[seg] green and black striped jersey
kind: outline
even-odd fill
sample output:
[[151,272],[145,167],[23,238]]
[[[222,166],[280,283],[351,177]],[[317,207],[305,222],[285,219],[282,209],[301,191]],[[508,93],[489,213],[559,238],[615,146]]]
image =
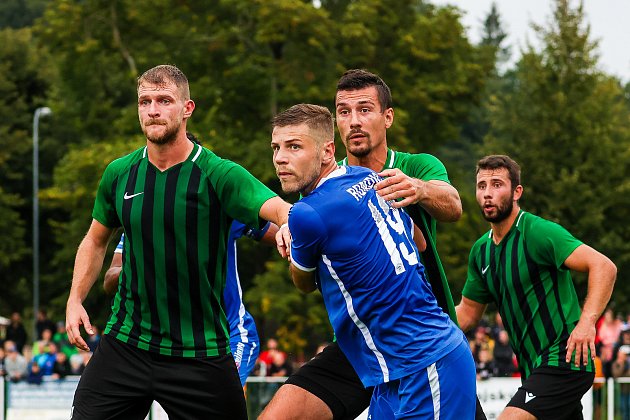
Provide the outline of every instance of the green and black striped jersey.
[[570,334],[578,322],[581,312],[580,305],[569,270],[563,265],[568,256],[582,243],[560,225],[521,210],[509,232],[498,245],[493,242],[492,230],[480,238],[473,246],[470,253],[467,279],[462,294],[469,299],[484,304],[494,302],[497,306],[516,356],[523,379],[527,378],[534,369],[541,366],[580,370],[593,371],[593,364],[590,358],[588,366],[575,367],[574,363],[566,363],[566,346]]
[[231,220],[236,219],[252,227],[259,227],[259,211],[263,203],[275,194],[243,168],[235,163],[220,158],[207,149],[195,144],[190,155],[186,160],[161,172],[148,159],[146,146],[114,161],[105,170],[99,186],[92,217],[107,227],[123,227],[126,238],[123,253],[123,265],[119,289],[113,301],[111,314],[105,333],[139,348],[160,354],[187,357],[217,356],[229,353],[229,331],[222,300],[225,281],[226,246]]
[[[411,205],[404,208],[422,232],[427,243],[427,249],[419,255],[425,268],[425,274],[431,286],[439,306],[457,325],[457,320],[452,296],[445,272],[437,251],[436,238],[436,220],[423,208],[419,205]],[[434,156],[426,153],[416,154],[395,151],[388,148],[386,162],[381,170],[398,168],[407,176],[425,181],[438,180],[450,183],[446,169],[442,162]],[[347,157],[338,163],[347,166]]]

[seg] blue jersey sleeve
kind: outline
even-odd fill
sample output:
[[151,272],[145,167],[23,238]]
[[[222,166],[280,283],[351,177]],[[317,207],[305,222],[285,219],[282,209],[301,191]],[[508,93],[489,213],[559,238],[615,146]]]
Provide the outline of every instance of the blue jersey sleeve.
[[124,233],[123,233],[120,238],[120,240],[116,247],[114,251],[114,253],[121,253],[123,252],[124,240],[125,236]]
[[310,206],[302,202],[298,202],[291,208],[288,221],[292,238],[291,249],[291,261],[295,266],[304,271],[314,271],[323,251],[321,246],[327,240],[327,230],[319,214]]

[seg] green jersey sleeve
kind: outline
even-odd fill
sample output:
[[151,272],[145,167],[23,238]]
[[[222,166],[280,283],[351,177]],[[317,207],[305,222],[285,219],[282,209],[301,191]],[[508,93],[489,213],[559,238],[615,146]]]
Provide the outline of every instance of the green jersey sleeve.
[[474,244],[469,255],[468,268],[466,281],[461,295],[478,303],[487,304],[493,301],[493,297],[490,292],[487,284],[483,276],[481,264],[480,247],[480,240]]
[[400,170],[407,175],[424,181],[437,180],[444,181],[450,184],[446,168],[442,162],[436,157],[432,155],[424,153],[416,154],[411,154],[398,152],[402,159]]
[[570,234],[565,228],[558,224],[533,215],[524,222],[528,223],[524,226],[524,236],[527,243],[527,249],[532,257],[537,263],[550,266],[554,266],[559,269],[563,268],[564,262],[578,246],[582,245],[583,243]]
[[233,162],[227,160],[223,160],[222,165],[224,165],[221,176],[215,178],[215,187],[220,200],[225,207],[226,213],[232,218],[240,221],[248,226],[256,228],[260,228],[264,225],[259,217],[259,212],[262,205],[271,198],[277,195],[241,166]]
[[98,187],[94,206],[92,214],[92,217],[100,223],[107,227],[115,228],[120,226],[120,222],[117,216],[115,206],[113,189],[116,178],[116,173],[117,161],[112,161],[107,167],[104,172]]

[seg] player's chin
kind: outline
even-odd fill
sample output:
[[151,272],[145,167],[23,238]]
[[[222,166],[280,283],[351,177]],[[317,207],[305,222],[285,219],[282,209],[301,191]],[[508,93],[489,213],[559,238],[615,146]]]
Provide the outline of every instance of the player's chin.
[[282,191],[287,194],[295,193],[299,191],[299,186],[294,182],[284,181],[280,179]]

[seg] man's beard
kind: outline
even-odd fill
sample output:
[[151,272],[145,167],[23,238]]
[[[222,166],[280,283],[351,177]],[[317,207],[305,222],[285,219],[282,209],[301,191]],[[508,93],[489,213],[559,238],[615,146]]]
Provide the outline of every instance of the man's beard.
[[496,214],[493,216],[486,216],[486,215],[482,207],[482,215],[488,222],[497,224],[501,222],[509,217],[513,210],[514,204],[513,193],[506,202],[501,203],[496,206]]
[[165,124],[166,130],[163,134],[159,135],[149,135],[148,132],[147,127],[144,127],[144,132],[147,140],[154,144],[159,145],[163,145],[171,143],[175,140],[180,127],[179,126],[169,127]]
[[372,147],[371,138],[369,134],[362,131],[359,132],[364,135],[366,139],[366,142],[357,146],[352,145],[351,141],[350,136],[357,133],[356,131],[352,131],[346,138],[346,149],[348,153],[358,158],[362,158],[368,156],[371,152],[373,148]]
[[[287,182],[283,183],[281,179],[281,186],[284,193],[297,193],[295,192],[303,193],[307,187],[311,186],[315,180],[319,177],[321,169],[321,165],[315,164],[311,167],[307,169],[309,170],[305,172],[303,177],[292,182]],[[320,162],[319,156],[314,162]]]

